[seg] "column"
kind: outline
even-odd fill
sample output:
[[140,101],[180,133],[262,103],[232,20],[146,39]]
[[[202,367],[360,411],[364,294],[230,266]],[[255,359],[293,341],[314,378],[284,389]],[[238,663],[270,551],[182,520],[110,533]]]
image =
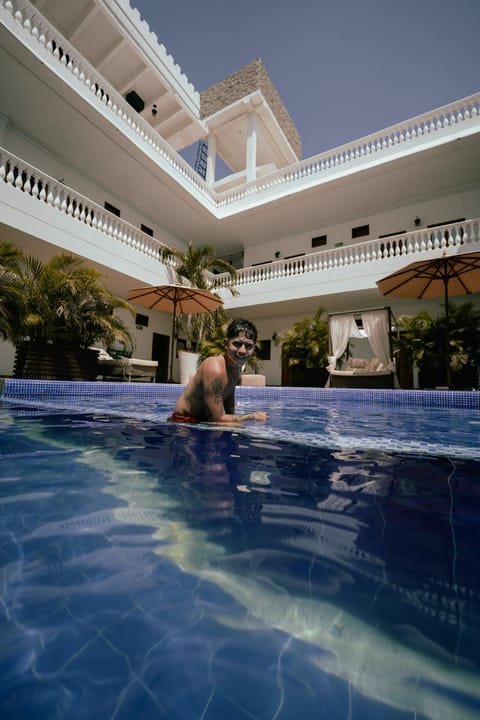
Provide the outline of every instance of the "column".
[[216,137],[214,134],[210,134],[207,139],[208,147],[207,159],[206,182],[211,186],[213,186],[215,182],[216,149]]
[[247,118],[246,158],[246,178],[247,182],[251,181],[256,179],[256,163],[257,145],[256,114],[253,112],[249,112]]

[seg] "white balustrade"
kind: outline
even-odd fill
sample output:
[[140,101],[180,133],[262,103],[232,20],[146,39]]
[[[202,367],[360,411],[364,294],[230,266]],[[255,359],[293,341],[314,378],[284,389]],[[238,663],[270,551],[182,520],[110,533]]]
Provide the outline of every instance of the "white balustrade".
[[[112,112],[169,164],[172,172],[177,174],[218,209],[234,206],[254,197],[295,190],[292,186],[321,179],[333,169],[390,151],[392,147],[414,143],[423,137],[480,116],[480,93],[333,150],[305,160],[239,187],[217,194],[192,169],[128,104],[124,99],[57,31],[27,0],[0,0],[0,10],[9,13],[23,31],[50,53],[52,58],[70,72],[74,81],[82,83],[104,105],[102,112]],[[309,254],[304,256],[239,270],[236,285],[244,285],[385,259],[479,242],[479,219],[417,231],[402,235]],[[0,149],[0,180],[77,221],[88,225],[119,243],[157,259],[161,257],[162,243],[108,213],[90,200],[39,171],[6,151]],[[232,284],[227,274],[210,275],[211,283],[218,289]],[[176,259],[168,258],[165,263],[175,267]]]
[[[415,231],[401,235],[360,243],[283,260],[276,260],[271,263],[237,270],[236,286],[248,285],[254,283],[260,283],[268,280],[321,271],[327,271],[333,268],[356,265],[408,255],[413,256],[419,253],[480,243],[480,218],[444,225],[434,229]],[[230,287],[232,283],[227,273],[217,274],[207,273],[209,280],[216,289]],[[412,262],[416,259],[412,256]]]
[[[99,232],[112,238],[116,242],[132,247],[142,253],[159,260],[165,245],[126,222],[121,220],[79,193],[43,173],[2,148],[0,148],[0,180],[18,191],[26,194],[34,199],[51,207],[75,221],[88,225]],[[175,262],[171,260],[170,264],[174,266]]]
[[[400,235],[340,247],[243,269],[237,271],[236,285],[243,285],[299,275],[408,255],[413,256],[419,253],[457,247],[480,242],[480,219],[473,219],[429,229],[418,230]],[[74,190],[43,173],[6,150],[0,147],[0,181],[68,216],[73,220],[87,225],[117,242],[159,260],[165,245],[126,222],[109,213],[103,208]],[[228,274],[208,275],[213,286],[219,288],[231,285]],[[162,261],[174,268],[177,264],[177,260],[172,257]]]
[[181,156],[177,154],[144,119],[136,113],[117,90],[91,66],[59,32],[27,0],[1,0],[0,5],[0,13],[2,6],[15,19],[22,30],[28,33],[31,39],[50,52],[52,57],[71,73],[73,82],[81,82],[105,107],[102,112],[112,112],[164,159],[170,164],[171,170],[186,180],[211,203],[215,200],[215,193]]
[[305,178],[319,177],[333,168],[351,163],[368,156],[389,152],[393,146],[416,143],[420,137],[438,132],[450,126],[458,124],[480,115],[480,92],[462,100],[392,127],[379,134],[373,134],[369,136],[277,171],[268,176],[244,186],[241,190],[237,188],[218,194],[218,205],[222,207],[238,203],[253,192],[257,195],[271,191],[274,187],[280,189],[299,183]]
[[448,127],[460,124],[480,115],[480,92],[474,95],[363,138],[274,172],[267,176],[235,188],[217,194],[158,134],[142,117],[135,113],[124,99],[58,32],[38,11],[28,0],[0,0],[0,12],[5,11],[14,18],[23,32],[28,33],[31,38],[49,51],[52,57],[71,73],[72,79],[86,85],[104,106],[102,112],[113,113],[128,126],[129,131],[136,133],[164,160],[169,163],[171,171],[180,177],[205,198],[213,209],[231,208],[253,198],[272,198],[274,193],[294,192],[295,186],[322,180],[325,174],[338,167],[360,162],[365,158],[390,153],[392,147],[410,145],[427,135],[432,135]]

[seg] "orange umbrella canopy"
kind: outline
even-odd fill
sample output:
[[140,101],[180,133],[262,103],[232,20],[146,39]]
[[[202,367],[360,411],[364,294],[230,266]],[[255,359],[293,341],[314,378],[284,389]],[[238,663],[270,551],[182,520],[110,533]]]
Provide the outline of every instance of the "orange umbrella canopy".
[[459,255],[447,256],[412,263],[377,282],[380,292],[384,295],[389,295],[404,298],[430,298],[445,297],[448,302],[448,296],[470,294],[480,291],[480,252],[472,252]]
[[150,309],[161,310],[178,314],[193,314],[213,311],[223,304],[221,299],[210,291],[176,284],[165,285],[133,289],[128,292],[128,300]]
[[128,300],[149,309],[169,312],[173,313],[170,352],[169,382],[173,382],[173,349],[177,314],[196,314],[206,312],[212,312],[224,303],[219,297],[207,290],[176,284],[167,284],[165,285],[155,286],[133,289],[128,292]]
[[412,263],[377,282],[377,286],[382,294],[402,298],[429,299],[443,297],[445,306],[446,338],[446,373],[448,386],[450,386],[451,367],[450,369],[449,324],[448,299],[450,295],[455,296],[472,294],[480,291],[480,251],[441,257]]

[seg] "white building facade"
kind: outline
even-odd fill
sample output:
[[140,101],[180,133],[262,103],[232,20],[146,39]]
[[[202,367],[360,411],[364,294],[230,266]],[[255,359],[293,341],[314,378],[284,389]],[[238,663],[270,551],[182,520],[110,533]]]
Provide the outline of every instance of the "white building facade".
[[[375,282],[411,261],[480,248],[480,93],[314,157],[301,160],[301,138],[259,59],[203,93],[198,93],[127,0],[36,0],[0,0],[0,242],[11,242],[43,260],[64,249],[74,252],[99,268],[113,293],[126,297],[130,288],[171,282],[173,271],[158,260],[162,245],[184,249],[188,242],[212,244],[218,254],[239,266],[238,296],[222,291],[222,276],[215,279],[230,317],[250,317],[258,327],[260,340],[269,340],[296,321],[322,307],[328,313],[390,305],[395,314],[426,309],[437,315],[440,302],[387,300],[379,293]],[[136,356],[148,359],[155,355],[156,339],[170,340],[170,315],[137,308],[149,323],[135,326]],[[201,141],[207,142],[204,179],[180,154]],[[264,361],[262,371],[273,386],[281,382],[281,349],[271,342],[271,359]],[[0,348],[0,375],[12,374],[14,349],[4,342]],[[220,178],[219,163],[228,169]]]

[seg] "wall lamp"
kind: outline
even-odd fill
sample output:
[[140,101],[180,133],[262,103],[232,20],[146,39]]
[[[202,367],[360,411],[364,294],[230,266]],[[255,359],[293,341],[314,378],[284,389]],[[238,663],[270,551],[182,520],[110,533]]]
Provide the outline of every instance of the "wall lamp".
[[156,103],[152,105],[151,113],[153,117],[156,117],[158,112]]
[[421,223],[421,218],[418,216],[415,217],[414,223],[416,227],[419,227]]

